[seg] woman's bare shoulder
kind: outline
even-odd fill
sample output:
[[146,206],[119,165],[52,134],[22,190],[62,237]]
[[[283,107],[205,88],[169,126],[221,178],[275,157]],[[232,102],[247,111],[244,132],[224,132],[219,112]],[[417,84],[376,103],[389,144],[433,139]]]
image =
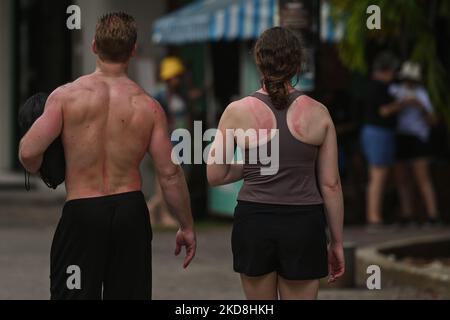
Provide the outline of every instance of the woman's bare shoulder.
[[320,102],[306,95],[302,95],[292,104],[289,111],[290,117],[295,121],[301,121],[302,119],[309,123],[321,124],[325,124],[331,120],[330,114],[326,106]]
[[252,97],[244,97],[244,98],[237,100],[234,101],[229,104],[226,109],[229,111],[234,112],[238,112],[247,111],[251,106],[254,102]]
[[295,101],[292,107],[297,108],[302,108],[306,109],[306,111],[325,116],[330,114],[329,113],[327,107],[320,102],[307,95],[302,95]]
[[241,120],[246,118],[252,113],[254,106],[254,101],[252,101],[250,97],[244,97],[244,98],[231,102],[225,109],[224,114],[223,112],[223,117],[232,118],[235,120]]
[[288,111],[288,125],[291,132],[296,138],[304,142],[316,145],[321,145],[331,122],[331,118],[327,108],[320,102],[306,95],[301,96],[293,103]]
[[274,129],[276,126],[276,122],[275,117],[273,113],[267,105],[263,102],[255,97],[248,96],[233,102],[228,106],[226,112],[235,120],[233,121],[237,128],[247,129],[251,128],[258,129]]

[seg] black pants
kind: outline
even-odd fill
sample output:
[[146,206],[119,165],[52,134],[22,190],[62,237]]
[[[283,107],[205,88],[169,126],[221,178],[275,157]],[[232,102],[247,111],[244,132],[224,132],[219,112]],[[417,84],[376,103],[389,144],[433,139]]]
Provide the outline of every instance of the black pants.
[[63,213],[54,236],[51,252],[51,300],[115,300],[122,299],[145,300],[151,299],[151,246],[152,234],[148,211],[144,196],[141,192],[133,192],[103,197],[77,200],[67,202],[64,207]]

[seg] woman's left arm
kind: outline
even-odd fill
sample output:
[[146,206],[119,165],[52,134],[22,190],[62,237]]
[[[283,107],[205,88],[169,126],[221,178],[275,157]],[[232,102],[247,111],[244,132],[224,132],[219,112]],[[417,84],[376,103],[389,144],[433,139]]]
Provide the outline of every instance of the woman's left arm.
[[237,119],[236,115],[235,105],[232,104],[227,107],[222,116],[219,125],[219,127],[209,153],[207,167],[207,175],[208,181],[211,186],[217,186],[229,184],[241,180],[243,177],[243,164],[239,164],[235,163],[234,158],[235,147],[234,142],[234,131],[236,127],[236,123]]

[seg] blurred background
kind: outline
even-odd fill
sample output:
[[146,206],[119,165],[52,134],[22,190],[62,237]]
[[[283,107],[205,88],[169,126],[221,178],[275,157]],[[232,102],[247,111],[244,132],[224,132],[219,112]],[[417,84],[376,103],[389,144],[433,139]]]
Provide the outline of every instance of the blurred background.
[[[32,180],[32,192],[25,192],[23,173],[16,156],[20,137],[17,122],[17,110],[30,95],[42,91],[47,92],[82,75],[95,71],[95,58],[91,52],[91,45],[98,16],[111,11],[125,11],[135,17],[139,28],[138,53],[130,66],[130,77],[164,104],[172,127],[192,128],[192,121],[203,121],[203,130],[216,127],[223,111],[230,102],[250,94],[260,88],[260,76],[253,61],[252,50],[255,41],[264,30],[277,25],[288,26],[301,37],[304,45],[303,68],[297,88],[326,105],[335,121],[340,151],[340,166],[346,206],[346,234],[349,271],[346,278],[334,287],[325,285],[320,297],[324,299],[357,299],[450,298],[450,229],[446,226],[450,221],[450,147],[449,138],[450,112],[450,1],[444,0],[199,0],[94,0],[0,0],[0,299],[45,299],[49,297],[48,264],[51,240],[64,202],[64,187],[49,191],[37,178]],[[154,213],[155,234],[154,245],[154,298],[162,299],[243,299],[238,277],[232,270],[230,239],[231,224],[239,183],[218,188],[207,187],[205,166],[184,166],[190,187],[194,214],[199,226],[199,256],[189,271],[181,271],[181,262],[172,256],[174,240],[173,223],[158,195],[150,158],[143,163],[144,192]],[[390,167],[382,189],[384,196],[381,206],[383,224],[378,228],[367,228],[366,192],[370,177],[370,167],[360,142],[361,131],[367,123],[368,101],[375,99],[368,90],[373,79],[373,64],[379,54],[388,51],[399,62],[392,84],[400,86],[412,77],[401,77],[402,65],[406,60],[419,67],[419,76],[413,81],[429,98],[433,121],[427,124],[427,172],[420,171],[412,158],[402,164],[403,179],[396,179],[397,165]],[[372,291],[366,289],[367,265],[380,264],[383,274],[383,289]],[[81,29],[67,29],[67,7],[75,4],[81,8]],[[164,97],[167,91],[179,92],[185,101],[182,116],[172,110]],[[367,24],[368,18],[376,19],[376,10],[368,12],[369,5],[378,5],[381,29],[370,29]],[[405,185],[411,190],[406,204],[401,192]]]

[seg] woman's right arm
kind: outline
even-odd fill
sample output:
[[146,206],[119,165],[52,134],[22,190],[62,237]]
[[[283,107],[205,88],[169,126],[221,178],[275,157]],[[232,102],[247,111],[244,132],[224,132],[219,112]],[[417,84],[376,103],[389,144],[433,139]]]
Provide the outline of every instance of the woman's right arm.
[[343,251],[343,232],[344,210],[344,205],[342,189],[338,166],[338,152],[336,132],[335,128],[330,116],[328,115],[326,121],[326,133],[324,141],[319,150],[318,165],[318,175],[319,185],[324,201],[326,214],[331,236],[331,241],[329,253],[330,282],[333,282],[343,275],[345,269],[345,265]]
[[[234,109],[235,104],[232,104],[226,108],[221,118],[217,134],[213,143],[208,157],[207,170],[207,177],[208,181],[211,186],[218,186],[233,183],[243,179],[243,165],[241,164],[233,163],[234,153],[234,136],[230,137],[226,131],[230,129],[234,130],[237,121],[236,118],[236,113]],[[233,150],[230,154],[226,151]]]

